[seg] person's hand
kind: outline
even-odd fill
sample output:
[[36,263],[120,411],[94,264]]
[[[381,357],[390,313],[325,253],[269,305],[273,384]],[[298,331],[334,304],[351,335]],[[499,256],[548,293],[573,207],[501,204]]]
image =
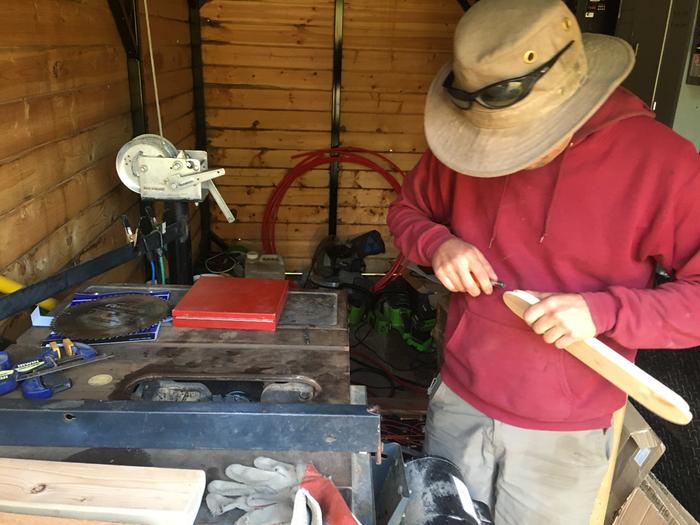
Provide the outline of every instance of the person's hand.
[[524,313],[523,318],[536,334],[542,335],[545,342],[552,344],[559,348],[564,348],[576,342],[597,336],[597,331],[587,304],[582,295],[569,293],[563,294],[553,294],[533,292],[528,292],[540,299],[540,303],[530,306]]
[[432,259],[432,265],[435,275],[446,288],[453,292],[466,292],[475,297],[479,296],[482,291],[488,295],[494,290],[490,280],[497,280],[497,275],[482,253],[474,246],[459,239],[450,239],[438,247]]

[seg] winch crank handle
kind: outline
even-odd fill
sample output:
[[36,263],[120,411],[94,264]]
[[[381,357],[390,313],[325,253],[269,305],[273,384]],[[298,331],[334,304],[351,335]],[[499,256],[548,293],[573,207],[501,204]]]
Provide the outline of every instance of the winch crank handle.
[[207,188],[224,215],[228,223],[232,223],[235,221],[235,217],[229,208],[226,202],[212,181],[208,181],[202,184],[207,186]]
[[213,179],[224,175],[226,171],[222,168],[217,168],[219,169],[205,171],[200,173],[196,174],[199,181],[202,183],[209,181]]

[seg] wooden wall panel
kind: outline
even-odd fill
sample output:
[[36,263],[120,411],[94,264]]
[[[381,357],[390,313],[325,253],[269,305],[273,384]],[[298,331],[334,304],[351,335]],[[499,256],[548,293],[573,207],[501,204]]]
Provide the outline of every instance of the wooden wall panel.
[[[259,249],[262,214],[268,197],[289,168],[298,162],[291,157],[301,151],[328,148],[330,143],[333,19],[333,0],[211,0],[200,10],[203,21],[203,53],[208,146],[211,165],[225,167],[228,174],[217,183],[230,206],[238,211],[237,223],[227,224],[217,209],[212,212],[212,230],[231,242],[239,241],[252,248]],[[278,251],[285,257],[288,270],[300,270],[307,265],[317,243],[327,233],[328,169],[316,171],[297,183],[289,192],[279,215]]]
[[[0,232],[0,273],[23,283],[33,283],[69,265],[90,259],[125,243],[120,216],[127,213],[135,224],[138,219],[138,196],[122,186],[114,170],[114,159],[119,148],[132,137],[129,93],[125,53],[106,0],[38,0],[8,3],[0,53],[0,116],[6,124],[0,145]],[[188,0],[149,0],[156,72],[158,77],[165,136],[181,148],[195,147]],[[149,132],[158,132],[150,62],[147,58],[143,5],[140,1],[144,91]],[[143,263],[139,259],[97,277],[95,282],[144,280]],[[11,338],[26,326],[26,315],[0,324],[0,331]],[[199,251],[200,210],[192,208],[193,247]]]
[[[451,53],[451,41],[454,28],[462,13],[459,3],[453,0],[439,0],[428,2],[417,0],[345,0],[345,13],[341,102],[341,145],[362,147],[385,153],[404,170],[411,170],[426,147],[423,131],[423,111],[426,93],[434,75],[441,66],[448,61]],[[366,190],[360,205],[350,214],[340,214],[344,221],[350,221],[359,231],[385,224],[387,205],[394,197],[384,186]],[[341,178],[353,177],[363,179],[367,176],[362,172],[345,169]],[[387,255],[394,256],[396,252],[387,233],[385,240],[390,249]],[[378,257],[376,262],[386,261],[386,257]]]
[[[306,150],[327,148],[330,141],[330,91],[332,83],[332,58],[333,1],[290,0],[210,0],[201,11],[205,20],[203,50],[206,106],[210,161],[228,170],[220,184],[226,200],[238,211],[239,223],[225,224],[219,211],[213,211],[213,230],[226,239],[242,241],[251,246],[260,247],[260,223],[268,197],[293,163],[292,156]],[[463,11],[455,0],[345,0],[341,113],[341,143],[346,146],[357,146],[385,153],[404,169],[412,169],[426,145],[423,133],[424,96],[437,69],[450,59],[452,32]],[[306,175],[289,191],[280,210],[276,245],[295,270],[307,266],[316,244],[325,235],[328,216],[328,170],[324,167]],[[338,234],[346,238],[376,228],[392,246],[385,224],[386,209],[395,196],[387,183],[376,173],[345,166],[339,180]],[[391,247],[388,254],[371,261],[372,270],[385,271],[396,253]]]
[[[0,51],[0,115],[4,123],[0,146],[0,274],[26,284],[36,282],[71,264],[91,258],[125,242],[120,216],[136,209],[137,196],[122,187],[114,169],[114,161],[118,148],[131,137],[130,107],[125,54],[106,0],[37,0],[32,2],[8,2],[5,8],[5,24]],[[27,325],[27,315],[0,323],[0,333],[12,338]],[[137,268],[132,266],[114,270],[113,276],[143,279]]]

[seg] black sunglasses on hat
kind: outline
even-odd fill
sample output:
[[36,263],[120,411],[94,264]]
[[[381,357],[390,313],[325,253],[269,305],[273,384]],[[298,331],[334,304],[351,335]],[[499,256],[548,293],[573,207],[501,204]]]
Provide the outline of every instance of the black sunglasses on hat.
[[488,109],[500,109],[512,106],[526,97],[540,78],[549,71],[561,56],[573,45],[574,41],[571,41],[548,61],[526,75],[497,82],[489,85],[472,93],[453,87],[454,77],[454,71],[450,72],[443,82],[443,86],[456,106],[462,109],[469,109],[474,102]]

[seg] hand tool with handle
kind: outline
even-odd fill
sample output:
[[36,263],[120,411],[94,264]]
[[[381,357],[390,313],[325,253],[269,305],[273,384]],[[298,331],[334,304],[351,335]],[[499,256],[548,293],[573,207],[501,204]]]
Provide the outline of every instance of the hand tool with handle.
[[[52,397],[56,393],[69,389],[72,384],[69,379],[62,377],[58,372],[110,358],[113,354],[98,354],[91,346],[81,343],[74,343],[67,339],[63,340],[63,350],[54,342],[35,359],[28,361],[22,362],[13,367],[8,353],[4,351],[0,352],[0,395],[14,391],[20,384],[24,399],[44,399]],[[42,378],[51,374],[57,377],[47,380]]]
[[[580,341],[568,346],[567,351],[648,409],[663,418],[677,424],[687,424],[693,419],[688,404],[683,398],[595,337],[584,341]],[[539,302],[538,298],[527,292],[519,290],[504,293],[503,299],[506,305],[517,315],[522,319],[525,311],[531,306]]]

